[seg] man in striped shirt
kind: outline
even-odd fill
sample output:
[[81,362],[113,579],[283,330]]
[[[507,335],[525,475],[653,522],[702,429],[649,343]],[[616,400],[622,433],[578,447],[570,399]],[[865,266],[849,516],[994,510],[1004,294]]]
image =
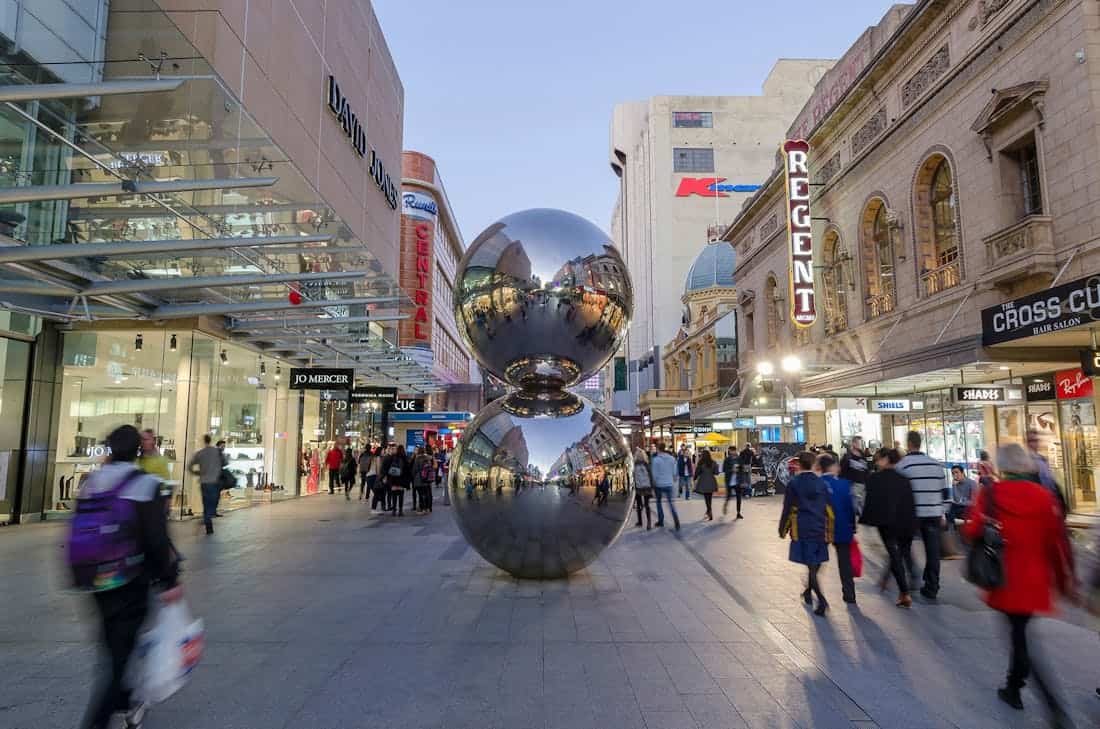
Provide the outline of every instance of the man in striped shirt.
[[907,436],[907,455],[903,457],[896,467],[897,472],[909,479],[913,493],[916,510],[915,514],[925,550],[926,560],[920,594],[931,601],[936,599],[940,585],[940,541],[945,522],[946,505],[950,504],[950,494],[944,465],[922,452],[922,437],[919,432],[910,431]]

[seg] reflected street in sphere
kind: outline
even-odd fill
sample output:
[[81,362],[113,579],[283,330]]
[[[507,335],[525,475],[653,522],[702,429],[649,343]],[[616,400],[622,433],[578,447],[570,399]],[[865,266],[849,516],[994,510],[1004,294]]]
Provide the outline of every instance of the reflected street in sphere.
[[[591,563],[617,537],[633,505],[633,490],[630,449],[612,421],[588,402],[566,391],[515,392],[486,406],[465,431],[452,460],[449,485],[456,520],[465,538],[486,560],[517,577],[537,579],[560,578]],[[605,476],[610,487],[604,492],[598,487]]]
[[455,289],[455,311],[460,330],[482,367],[517,388],[570,386],[595,372],[608,361],[621,344],[633,309],[633,293],[625,264],[605,233],[581,217],[560,210],[532,209],[510,215],[488,227],[471,245],[459,266]]

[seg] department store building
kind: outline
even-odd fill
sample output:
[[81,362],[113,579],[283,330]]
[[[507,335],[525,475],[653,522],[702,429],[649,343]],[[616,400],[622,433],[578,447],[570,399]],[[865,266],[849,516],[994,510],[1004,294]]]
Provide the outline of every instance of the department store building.
[[[175,0],[90,0],[78,3],[21,3],[0,19],[4,75],[0,87],[0,269],[0,524],[65,515],[81,478],[106,455],[101,441],[110,429],[124,423],[156,430],[176,488],[172,514],[183,517],[196,508],[198,485],[184,468],[206,434],[223,441],[238,486],[230,492],[229,508],[308,492],[303,447],[309,441],[359,446],[387,435],[356,424],[376,416],[370,402],[353,399],[349,391],[370,386],[412,397],[428,397],[441,386],[429,370],[401,352],[397,325],[415,312],[398,282],[403,89],[372,8],[367,0],[287,1],[282,11],[225,0],[197,4]],[[348,385],[332,389],[293,389],[291,370],[349,370]]]

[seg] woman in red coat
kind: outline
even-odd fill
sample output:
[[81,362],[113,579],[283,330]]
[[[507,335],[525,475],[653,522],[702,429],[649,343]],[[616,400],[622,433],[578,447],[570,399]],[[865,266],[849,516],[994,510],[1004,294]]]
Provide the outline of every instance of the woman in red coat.
[[1023,709],[1020,691],[1029,675],[1033,677],[1050,711],[1052,727],[1069,726],[1068,719],[1058,701],[1048,676],[1040,673],[1029,657],[1026,630],[1032,616],[1053,612],[1053,589],[1068,593],[1073,583],[1069,546],[1065,533],[1060,506],[1051,493],[1040,484],[1037,465],[1020,444],[1006,444],[997,449],[997,462],[1002,480],[980,489],[969,519],[963,527],[963,535],[970,541],[981,536],[987,519],[1000,524],[1004,543],[1002,554],[1004,577],[1002,586],[986,593],[985,600],[990,607],[1005,614],[1010,628],[1011,655],[1006,687],[997,691],[1001,700],[1019,710]]

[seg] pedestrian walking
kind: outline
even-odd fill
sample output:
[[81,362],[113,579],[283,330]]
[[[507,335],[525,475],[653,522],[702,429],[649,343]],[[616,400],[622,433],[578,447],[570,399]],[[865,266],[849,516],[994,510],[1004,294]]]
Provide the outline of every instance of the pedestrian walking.
[[703,496],[706,508],[704,519],[713,522],[712,505],[713,494],[717,491],[717,477],[720,472],[720,467],[713,459],[709,449],[703,448],[700,453],[694,476],[694,491]]
[[922,437],[918,431],[910,431],[907,436],[908,452],[896,466],[896,470],[909,480],[913,493],[918,527],[924,547],[926,559],[920,594],[929,600],[936,600],[940,587],[941,536],[946,524],[945,512],[951,500],[944,465],[921,451]]
[[1000,446],[997,451],[997,464],[1004,478],[993,486],[979,490],[972,512],[973,518],[963,525],[963,535],[972,540],[978,539],[989,525],[999,528],[1003,541],[1001,560],[1004,576],[1001,586],[986,591],[985,602],[1005,615],[1011,643],[1011,657],[1005,686],[997,691],[1000,700],[1018,710],[1023,710],[1021,689],[1029,677],[1034,681],[1045,703],[1052,727],[1069,727],[1070,723],[1048,672],[1040,665],[1027,638],[1027,629],[1033,617],[1053,612],[1053,588],[1065,595],[1072,595],[1074,585],[1070,547],[1065,533],[1060,505],[1054,495],[1042,483],[1036,460],[1020,445],[1012,443]]
[[[369,497],[374,493],[377,480],[378,462],[377,453],[369,443],[361,452],[358,459],[358,469],[360,481],[359,488],[359,500],[363,500],[365,492]],[[372,502],[371,509],[373,510],[374,506]]]
[[729,503],[736,491],[737,515],[740,519],[741,501],[740,487],[738,473],[739,468],[738,461],[738,452],[732,444],[728,449],[722,464],[722,470],[725,481],[726,495],[723,505],[723,515],[728,514]]
[[204,447],[193,454],[188,464],[188,471],[199,476],[203,516],[203,521],[207,536],[214,533],[212,520],[215,516],[220,494],[221,486],[219,480],[225,464],[224,457],[221,451],[211,444],[212,438],[208,433],[203,436]]
[[676,487],[677,479],[677,459],[667,453],[667,445],[661,441],[657,446],[657,452],[650,464],[651,473],[653,477],[657,516],[657,527],[664,527],[664,513],[662,505],[662,499],[667,500],[674,524],[675,530],[679,531],[680,523],[673,499],[673,492]]
[[350,501],[350,493],[354,485],[357,471],[357,461],[349,444],[344,451],[340,469],[341,481],[345,495],[345,500]]
[[814,454],[804,450],[798,454],[795,460],[799,471],[787,485],[784,495],[784,502],[779,524],[779,538],[790,537],[789,561],[808,566],[808,581],[806,589],[802,593],[802,599],[808,605],[812,604],[814,594],[819,601],[813,613],[822,617],[828,609],[828,603],[820,586],[818,576],[821,564],[828,561],[828,545],[833,539],[833,516],[827,484],[814,471],[815,459]]
[[170,476],[168,468],[168,461],[159,449],[156,433],[153,429],[146,429],[141,432],[141,454],[137,460],[138,466],[147,473],[155,476],[163,481],[169,480]]
[[737,508],[738,514],[737,518],[743,518],[741,511],[741,503],[743,494],[752,497],[752,469],[755,456],[755,453],[751,443],[746,443],[744,447],[738,455],[738,475]]
[[838,477],[850,481],[854,500],[854,506],[857,516],[862,511],[865,498],[866,485],[870,470],[871,463],[864,448],[863,438],[857,435],[852,437],[844,454],[840,459]]
[[108,729],[114,713],[123,712],[127,729],[138,729],[143,723],[147,706],[131,693],[127,673],[139,632],[148,614],[151,591],[158,590],[157,599],[165,604],[182,598],[182,590],[177,583],[178,562],[167,532],[167,507],[160,478],[135,467],[142,438],[134,427],[125,424],[107,436],[108,461],[85,480],[79,491],[69,544],[70,561],[78,587],[91,591],[100,624],[100,639],[110,661],[93,695],[81,725],[83,729]]
[[394,443],[390,443],[388,452],[382,462],[382,477],[387,493],[387,508],[394,516],[403,516],[404,492],[408,487],[411,469],[405,450]]
[[424,447],[414,460],[413,465],[413,487],[418,496],[418,502],[414,507],[414,512],[418,514],[426,514],[432,511],[433,488],[435,483],[437,466],[432,447],[430,445]]
[[677,465],[678,489],[678,495],[683,497],[686,500],[690,499],[692,482],[694,473],[695,462],[691,452],[687,445],[683,444],[676,459]]
[[[1048,458],[1040,452],[1042,435],[1036,429],[1029,429],[1027,433],[1027,445],[1030,457],[1035,461],[1040,482],[1057,500],[1064,515],[1068,513],[1068,506],[1063,493],[1050,467]],[[1001,466],[1002,472],[1005,467]]]
[[817,457],[815,470],[826,483],[830,492],[830,502],[834,516],[834,526],[833,543],[837,559],[838,571],[842,589],[842,598],[845,603],[855,604],[856,600],[852,559],[852,543],[855,538],[856,520],[856,496],[853,482],[840,476],[841,470],[840,464],[831,454],[823,453]]
[[653,486],[654,482],[648,455],[640,448],[636,448],[634,452],[634,463],[633,472],[635,487],[635,509],[637,513],[637,527],[641,527],[643,523],[642,516],[644,510],[645,520],[645,526],[648,531],[652,528],[652,519],[650,507],[650,503],[654,490]]
[[1000,477],[992,460],[988,452],[982,449],[979,453],[979,461],[977,466],[979,486],[984,487],[989,485],[1000,479]]
[[913,571],[911,563],[911,547],[915,526],[915,503],[911,483],[895,468],[901,459],[900,453],[894,448],[880,448],[875,455],[876,469],[868,478],[864,507],[858,523],[876,527],[888,556],[889,566],[879,582],[880,589],[885,591],[890,574],[894,576],[899,592],[896,605],[905,608],[911,607],[910,584],[908,577]]
[[978,484],[972,479],[966,476],[963,468],[958,465],[951,466],[952,484],[951,500],[947,516],[947,531],[957,530],[956,519],[966,520],[969,508],[973,502],[974,495],[978,488]]
[[329,474],[329,490],[330,494],[334,494],[341,481],[340,471],[344,457],[343,452],[340,448],[338,442],[334,442],[333,445],[326,454],[325,461]]

